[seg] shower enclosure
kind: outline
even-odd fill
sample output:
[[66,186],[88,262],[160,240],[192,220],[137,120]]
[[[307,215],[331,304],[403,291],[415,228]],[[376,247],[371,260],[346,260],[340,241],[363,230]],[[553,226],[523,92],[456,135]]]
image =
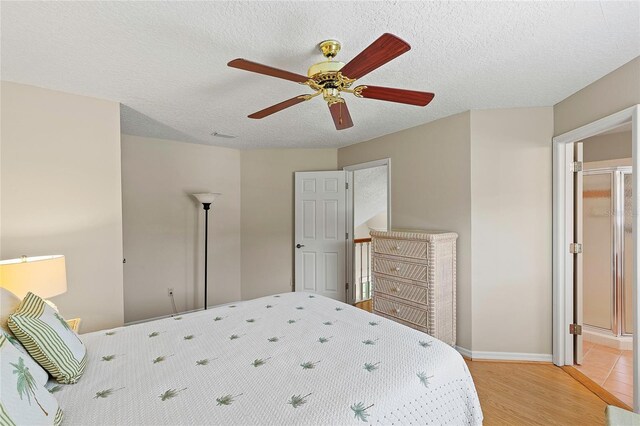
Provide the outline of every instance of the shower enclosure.
[[619,340],[633,335],[632,284],[633,253],[632,204],[632,167],[608,167],[588,170],[584,171],[583,179],[583,321],[588,331]]

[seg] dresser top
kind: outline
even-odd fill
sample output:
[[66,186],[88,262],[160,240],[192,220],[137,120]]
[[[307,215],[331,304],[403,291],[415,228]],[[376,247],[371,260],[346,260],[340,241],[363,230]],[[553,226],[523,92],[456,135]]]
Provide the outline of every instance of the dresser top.
[[389,231],[378,231],[372,230],[370,233],[371,236],[377,238],[383,238],[404,239],[411,240],[432,241],[457,239],[458,234],[454,232],[443,231],[425,230],[397,229]]

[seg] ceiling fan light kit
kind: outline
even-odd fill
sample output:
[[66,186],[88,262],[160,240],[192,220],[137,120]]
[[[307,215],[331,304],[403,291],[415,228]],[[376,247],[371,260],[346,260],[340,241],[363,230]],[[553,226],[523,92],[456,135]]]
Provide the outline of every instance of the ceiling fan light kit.
[[248,116],[249,118],[260,119],[300,103],[322,95],[329,108],[336,129],[341,130],[352,127],[353,123],[342,93],[350,93],[359,98],[375,99],[419,106],[426,106],[434,97],[433,93],[373,86],[360,85],[352,89],[351,87],[356,80],[410,50],[410,45],[394,35],[385,33],[358,55],[346,64],[333,60],[341,50],[341,44],[336,40],[325,40],[317,46],[327,60],[311,65],[306,76],[260,64],[239,58],[229,62],[228,66],[296,82],[311,88],[315,93],[300,95],[269,107]]

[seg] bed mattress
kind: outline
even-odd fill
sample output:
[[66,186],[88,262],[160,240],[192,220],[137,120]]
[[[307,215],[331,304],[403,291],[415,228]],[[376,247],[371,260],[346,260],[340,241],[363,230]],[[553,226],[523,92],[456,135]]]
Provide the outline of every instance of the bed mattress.
[[217,307],[195,313],[82,335],[88,351],[87,368],[81,380],[76,385],[50,385],[64,412],[64,425],[108,424],[113,425],[242,424],[299,425],[360,424],[364,422],[383,424],[482,424],[482,414],[473,381],[462,357],[451,347],[425,334],[343,303],[317,295],[299,292],[281,294]]

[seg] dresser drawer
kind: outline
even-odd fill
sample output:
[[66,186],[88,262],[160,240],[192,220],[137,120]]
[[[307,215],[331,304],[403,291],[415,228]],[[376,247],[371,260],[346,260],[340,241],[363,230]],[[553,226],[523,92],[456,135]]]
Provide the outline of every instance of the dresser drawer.
[[427,259],[427,244],[426,242],[389,239],[382,239],[378,238],[374,240],[374,252],[417,259]]
[[383,297],[378,296],[374,300],[374,311],[378,311],[384,314],[416,325],[422,327],[427,327],[427,309],[420,309]]
[[427,265],[410,263],[376,257],[374,255],[373,262],[373,271],[376,272],[393,276],[396,276],[412,280],[426,282],[427,274]]
[[374,292],[390,295],[399,298],[426,305],[428,301],[428,295],[426,287],[409,284],[386,278],[380,275],[374,275]]

